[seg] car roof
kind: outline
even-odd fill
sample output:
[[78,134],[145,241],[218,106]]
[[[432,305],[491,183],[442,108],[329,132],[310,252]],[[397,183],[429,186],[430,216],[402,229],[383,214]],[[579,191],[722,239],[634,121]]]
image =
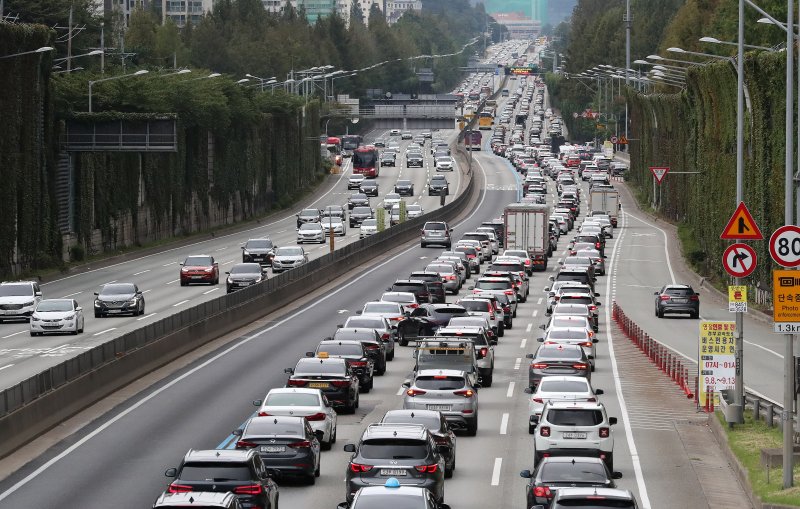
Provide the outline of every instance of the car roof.
[[314,363],[315,364],[345,364],[346,360],[342,358],[334,357],[325,358],[311,357],[305,357],[299,359],[297,365]]
[[221,449],[207,450],[196,450],[190,449],[184,457],[184,462],[242,462],[246,461],[252,456],[256,454],[256,450],[225,450]]
[[214,506],[222,508],[226,508],[231,506],[237,496],[230,492],[223,493],[207,492],[173,493],[164,492],[155,502],[154,507],[171,507]]
[[425,439],[428,433],[427,429],[424,425],[418,424],[381,423],[380,423],[369,424],[362,435],[362,440],[377,438],[408,438]]
[[353,340],[344,340],[333,339],[329,340],[321,340],[318,346],[337,344],[335,345],[362,345],[361,341]]
[[285,394],[289,393],[306,394],[310,394],[321,395],[321,390],[317,389],[294,387],[281,387],[279,388],[274,388],[270,389],[267,395],[274,394]]
[[485,328],[478,326],[446,326],[437,330],[438,333],[442,331],[459,333],[472,334],[477,334],[483,332]]

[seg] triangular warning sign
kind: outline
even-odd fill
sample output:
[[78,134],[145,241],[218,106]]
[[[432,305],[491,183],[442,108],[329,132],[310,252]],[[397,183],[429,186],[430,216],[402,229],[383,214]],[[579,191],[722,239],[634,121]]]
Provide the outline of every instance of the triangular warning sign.
[[763,240],[763,236],[755,221],[744,203],[740,202],[737,208],[724,229],[720,237],[721,239],[730,240]]
[[657,183],[660,184],[670,169],[669,167],[649,167]]
[[624,135],[620,137],[618,141],[619,144],[628,144],[628,140],[626,136],[625,137]]

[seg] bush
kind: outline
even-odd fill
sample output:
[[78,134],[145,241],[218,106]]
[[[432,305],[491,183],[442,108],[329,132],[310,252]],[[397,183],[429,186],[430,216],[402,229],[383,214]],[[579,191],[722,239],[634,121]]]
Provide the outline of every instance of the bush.
[[69,248],[70,258],[71,261],[79,262],[85,260],[85,250],[82,244],[75,244]]

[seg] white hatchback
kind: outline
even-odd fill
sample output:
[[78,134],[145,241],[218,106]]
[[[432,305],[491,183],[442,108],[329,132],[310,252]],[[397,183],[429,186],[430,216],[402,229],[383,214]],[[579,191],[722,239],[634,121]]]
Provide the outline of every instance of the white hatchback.
[[337,414],[320,389],[300,388],[274,388],[269,391],[263,400],[256,400],[252,403],[259,408],[258,416],[286,416],[305,417],[318,437],[324,449],[330,449],[332,444],[336,442],[337,420]]

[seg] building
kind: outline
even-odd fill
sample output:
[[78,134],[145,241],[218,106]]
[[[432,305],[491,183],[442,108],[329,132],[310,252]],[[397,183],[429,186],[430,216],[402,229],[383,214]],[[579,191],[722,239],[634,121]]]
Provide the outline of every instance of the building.
[[169,18],[179,27],[184,27],[189,22],[193,25],[199,24],[203,15],[212,10],[213,6],[213,0],[160,0],[161,4],[162,24]]
[[[110,13],[116,10],[122,13],[126,26],[128,25],[131,13],[134,9],[139,8],[149,9],[153,0],[94,0],[94,14],[99,17],[103,17],[106,13]],[[162,0],[154,0],[158,2]]]
[[337,0],[337,11],[349,26],[350,17],[354,3],[358,6],[361,12],[363,21],[368,24],[369,15],[373,5],[377,5],[381,12],[386,13],[387,5],[387,0]]
[[512,38],[517,39],[532,39],[538,36],[541,31],[542,26],[540,21],[529,18],[522,13],[495,13],[491,15],[499,24],[504,25],[508,30]]
[[[316,22],[319,18],[331,15],[335,10],[340,9],[336,0],[290,0],[291,5],[296,9],[304,9],[308,21],[312,24]],[[286,4],[286,0],[261,0],[264,7],[267,11],[275,13],[280,13]]]
[[387,22],[391,24],[396,22],[405,12],[410,10],[421,11],[422,9],[422,0],[387,0],[385,12]]

